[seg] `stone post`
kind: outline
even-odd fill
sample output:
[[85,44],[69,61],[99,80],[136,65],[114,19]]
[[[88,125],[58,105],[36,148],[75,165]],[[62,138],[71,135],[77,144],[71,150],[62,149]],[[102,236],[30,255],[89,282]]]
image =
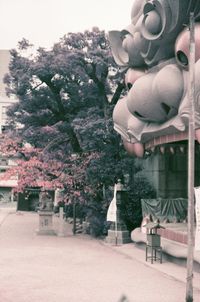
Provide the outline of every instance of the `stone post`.
[[109,230],[108,231],[108,235],[106,238],[106,242],[112,244],[123,244],[131,242],[130,235],[129,231],[127,229],[122,216],[122,208],[123,204],[125,201],[127,196],[127,192],[122,183],[120,179],[119,179],[116,186],[116,204],[117,208],[116,217],[116,222],[112,223]]
[[60,237],[64,237],[65,236],[64,227],[64,221],[63,217],[64,211],[63,207],[59,207],[59,227],[57,235]]

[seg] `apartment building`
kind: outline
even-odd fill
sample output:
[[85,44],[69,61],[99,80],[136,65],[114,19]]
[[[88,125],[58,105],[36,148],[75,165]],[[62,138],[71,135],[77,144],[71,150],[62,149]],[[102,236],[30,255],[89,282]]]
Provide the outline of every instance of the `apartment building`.
[[[0,50],[0,134],[4,131],[6,131],[8,119],[7,118],[7,110],[10,105],[17,101],[16,99],[8,97],[6,94],[5,84],[3,83],[3,79],[6,73],[8,73],[8,69],[10,60],[10,54],[9,50]],[[13,193],[13,189],[17,184],[17,179],[15,176],[14,178],[7,180],[0,180],[0,203],[4,202],[13,201],[15,197]],[[8,168],[16,164],[13,158],[9,158],[4,154],[0,154],[0,175],[5,172]]]
[[6,111],[7,113],[7,109],[12,103],[16,102],[16,99],[9,97],[6,94],[5,84],[3,83],[3,79],[6,73],[8,73],[8,68],[10,60],[10,54],[9,50],[0,50],[0,133],[1,133],[6,129],[7,123],[7,116]]

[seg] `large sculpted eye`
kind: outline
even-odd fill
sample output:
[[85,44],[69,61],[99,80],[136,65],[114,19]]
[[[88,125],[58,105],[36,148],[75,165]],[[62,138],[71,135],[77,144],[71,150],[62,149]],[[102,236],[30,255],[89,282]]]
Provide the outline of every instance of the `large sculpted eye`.
[[143,37],[148,40],[157,40],[161,38],[164,31],[166,30],[167,22],[170,23],[170,17],[171,15],[169,11],[169,7],[164,5],[164,2],[156,1],[150,1],[145,4],[143,12],[144,16],[142,23],[141,29]]
[[161,19],[159,15],[156,11],[153,10],[149,12],[145,15],[144,25],[146,29],[149,33],[154,35],[159,33],[160,32],[162,28],[162,24]]

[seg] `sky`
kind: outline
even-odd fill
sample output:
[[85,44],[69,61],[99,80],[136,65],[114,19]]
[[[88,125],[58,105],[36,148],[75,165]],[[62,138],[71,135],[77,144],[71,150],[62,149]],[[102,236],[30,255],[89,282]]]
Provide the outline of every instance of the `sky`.
[[112,0],[0,0],[0,26],[1,30],[0,49],[7,49],[16,48],[19,41],[25,38],[36,47],[42,47],[49,48],[62,37],[69,32],[83,32],[88,29],[92,29],[92,27],[97,26],[102,30],[108,31],[111,30],[121,30],[127,26],[130,22],[131,9],[134,0],[126,0],[122,1]]

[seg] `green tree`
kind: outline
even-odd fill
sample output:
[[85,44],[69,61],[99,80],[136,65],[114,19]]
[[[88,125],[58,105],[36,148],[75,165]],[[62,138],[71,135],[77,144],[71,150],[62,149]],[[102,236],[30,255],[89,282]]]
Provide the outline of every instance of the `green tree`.
[[[104,124],[107,117],[107,108],[109,105],[109,96],[121,86],[116,67],[112,59],[108,42],[104,32],[96,28],[91,31],[87,31],[84,33],[70,33],[62,38],[59,43],[56,43],[51,50],[46,50],[40,47],[35,56],[24,56],[24,52],[29,50],[30,45],[27,41],[23,40],[19,43],[19,49],[11,51],[12,59],[10,65],[10,73],[6,76],[5,81],[8,86],[7,92],[16,96],[19,101],[9,112],[12,125],[18,123],[22,124],[23,128],[21,134],[25,140],[37,147],[43,147],[49,145],[49,147],[67,146],[66,150],[80,153],[85,149],[81,142],[84,138],[80,130],[78,133],[77,120],[74,125],[74,119],[84,119],[88,117],[88,109],[92,110],[94,118],[102,117]],[[115,92],[113,97],[116,98]]]
[[[109,147],[112,148],[111,153],[117,147],[118,151],[119,137],[113,132],[112,125],[112,115],[113,103],[115,103],[124,87],[121,80],[118,70],[112,58],[108,41],[105,35],[104,31],[95,28],[91,31],[87,31],[83,33],[70,33],[64,37],[49,50],[39,48],[36,55],[25,55],[30,52],[31,45],[24,39],[20,42],[17,49],[11,51],[12,58],[9,69],[10,73],[4,78],[7,85],[7,92],[9,96],[13,94],[20,100],[8,112],[12,126],[21,124],[20,135],[22,139],[37,148],[41,148],[45,154],[47,159],[50,157],[65,162],[68,156],[75,153],[87,162],[87,155],[91,160],[93,152],[96,160],[96,151],[106,158]],[[67,172],[73,174],[68,167]],[[78,172],[82,169],[77,169],[76,180]],[[98,164],[103,164],[101,159]],[[65,164],[64,169],[66,173]]]
[[[66,192],[66,199],[81,200],[87,200],[88,205],[95,215],[105,220],[105,213],[112,194],[111,189],[118,178],[122,178],[126,175],[132,175],[132,169],[135,159],[128,156],[124,150],[119,135],[113,130],[112,113],[114,105],[119,98],[121,94],[125,92],[125,86],[122,79],[124,78],[113,61],[109,44],[104,32],[94,27],[94,30],[81,33],[70,33],[65,36],[49,50],[39,48],[34,55],[30,54],[31,45],[24,38],[18,45],[18,49],[11,50],[11,60],[9,68],[9,73],[5,78],[8,95],[15,95],[19,101],[11,107],[8,113],[10,118],[10,128],[12,132],[12,138],[19,139],[21,146],[16,152],[21,155],[21,162],[17,172],[21,175],[20,190],[24,187],[36,185],[35,180],[40,179],[42,186],[63,187]],[[24,142],[30,143],[33,149],[30,154],[24,153],[22,149]],[[21,126],[16,136],[15,130],[20,124]]]

